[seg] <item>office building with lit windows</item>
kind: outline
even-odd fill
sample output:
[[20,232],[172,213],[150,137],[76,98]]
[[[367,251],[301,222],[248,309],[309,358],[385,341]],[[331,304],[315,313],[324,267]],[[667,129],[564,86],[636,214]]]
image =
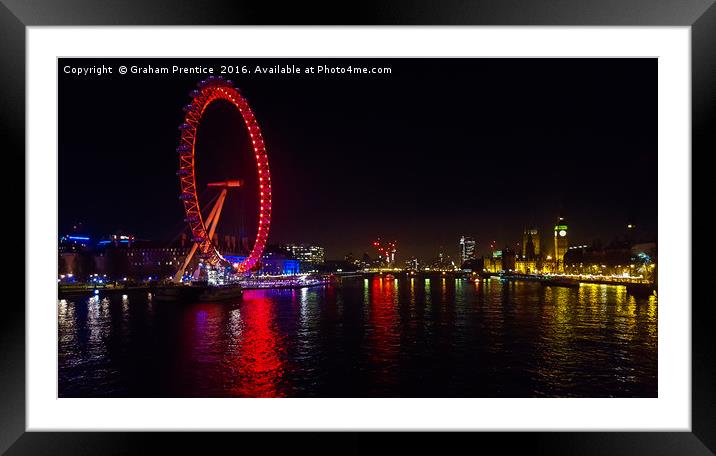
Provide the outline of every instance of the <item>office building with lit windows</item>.
[[463,236],[459,240],[460,254],[459,256],[461,264],[475,259],[476,249],[476,243],[473,237]]
[[303,263],[310,263],[315,265],[325,263],[325,251],[323,247],[305,244],[285,244],[280,246],[287,251],[296,259]]

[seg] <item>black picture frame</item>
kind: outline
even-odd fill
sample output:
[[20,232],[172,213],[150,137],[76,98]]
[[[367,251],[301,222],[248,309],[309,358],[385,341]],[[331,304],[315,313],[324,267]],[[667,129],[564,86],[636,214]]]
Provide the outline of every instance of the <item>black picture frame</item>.
[[[691,26],[692,66],[692,159],[716,151],[714,135],[716,104],[716,6],[713,0],[511,0],[370,2],[366,1],[328,6],[301,2],[278,5],[271,2],[246,2],[215,0],[173,2],[169,0],[148,1],[46,0],[0,0],[0,52],[3,65],[0,71],[0,118],[5,163],[13,157],[24,170],[25,144],[25,35],[27,26],[122,25],[422,25],[457,26],[466,25]],[[701,455],[716,454],[716,375],[714,351],[716,338],[710,326],[714,320],[714,307],[707,298],[692,303],[692,432],[577,432],[463,433],[451,436],[450,447],[467,443],[485,448],[500,448],[501,452],[536,451],[548,454],[686,454]],[[238,439],[245,445],[267,443],[267,435],[219,433],[210,436],[178,433],[76,432],[26,432],[25,377],[25,311],[18,298],[13,305],[4,305],[0,323],[0,450],[9,454],[129,454],[149,452],[148,444],[160,443],[166,452],[171,447],[181,449],[182,453],[212,451]],[[283,441],[294,448],[312,446],[314,452],[337,437],[341,439],[340,447],[327,448],[332,452],[347,453],[368,452],[374,449],[373,436],[365,433],[333,433],[330,440],[304,434],[291,434],[285,439],[271,439],[270,450]],[[416,433],[400,439],[427,451],[445,451],[445,444]],[[706,188],[702,194],[692,183],[693,198],[709,193]],[[704,276],[692,268],[694,280]],[[683,305],[688,306],[692,296],[684,296]],[[690,242],[683,246],[691,250]]]

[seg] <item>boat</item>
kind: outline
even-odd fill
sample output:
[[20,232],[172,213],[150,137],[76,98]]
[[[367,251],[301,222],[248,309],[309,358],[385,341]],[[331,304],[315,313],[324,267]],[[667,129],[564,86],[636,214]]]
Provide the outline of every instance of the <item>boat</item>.
[[330,284],[330,277],[326,276],[315,277],[306,275],[298,275],[300,276],[282,277],[257,277],[244,279],[238,282],[244,290],[255,289],[295,289]]
[[172,284],[159,287],[152,297],[154,301],[163,302],[185,302],[196,301],[209,286],[204,283],[193,283],[189,284]]
[[229,285],[211,286],[207,287],[202,291],[198,297],[198,300],[204,302],[208,302],[228,300],[242,297],[243,287],[237,284],[227,284]]

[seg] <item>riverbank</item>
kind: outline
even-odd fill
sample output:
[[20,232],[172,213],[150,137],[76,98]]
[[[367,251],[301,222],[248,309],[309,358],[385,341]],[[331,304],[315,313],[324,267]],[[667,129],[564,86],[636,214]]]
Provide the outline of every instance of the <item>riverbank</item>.
[[623,277],[613,277],[608,278],[582,275],[570,276],[572,275],[541,275],[513,274],[485,273],[481,277],[496,277],[510,281],[525,281],[538,282],[546,286],[556,286],[574,288],[578,287],[582,284],[590,284],[620,286],[625,286],[628,293],[641,296],[656,295],[657,291],[657,286],[655,283],[639,281],[631,278]]

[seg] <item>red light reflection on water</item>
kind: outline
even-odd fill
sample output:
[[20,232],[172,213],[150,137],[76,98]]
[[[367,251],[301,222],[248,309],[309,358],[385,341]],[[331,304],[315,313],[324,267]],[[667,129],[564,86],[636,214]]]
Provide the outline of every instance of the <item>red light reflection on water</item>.
[[240,348],[233,362],[234,366],[232,370],[238,377],[236,385],[232,390],[233,395],[244,397],[281,397],[285,395],[280,389],[280,382],[284,374],[284,362],[281,355],[283,349],[274,326],[274,303],[265,296],[266,292],[259,290],[246,290],[243,295],[243,301],[240,307],[241,321]]
[[374,277],[371,284],[370,309],[370,324],[373,329],[370,341],[371,363],[377,367],[375,371],[380,373],[380,378],[375,379],[378,384],[393,384],[396,380],[396,364],[400,343],[400,336],[397,326],[398,318],[396,306],[396,299],[397,287],[396,280],[391,278]]

